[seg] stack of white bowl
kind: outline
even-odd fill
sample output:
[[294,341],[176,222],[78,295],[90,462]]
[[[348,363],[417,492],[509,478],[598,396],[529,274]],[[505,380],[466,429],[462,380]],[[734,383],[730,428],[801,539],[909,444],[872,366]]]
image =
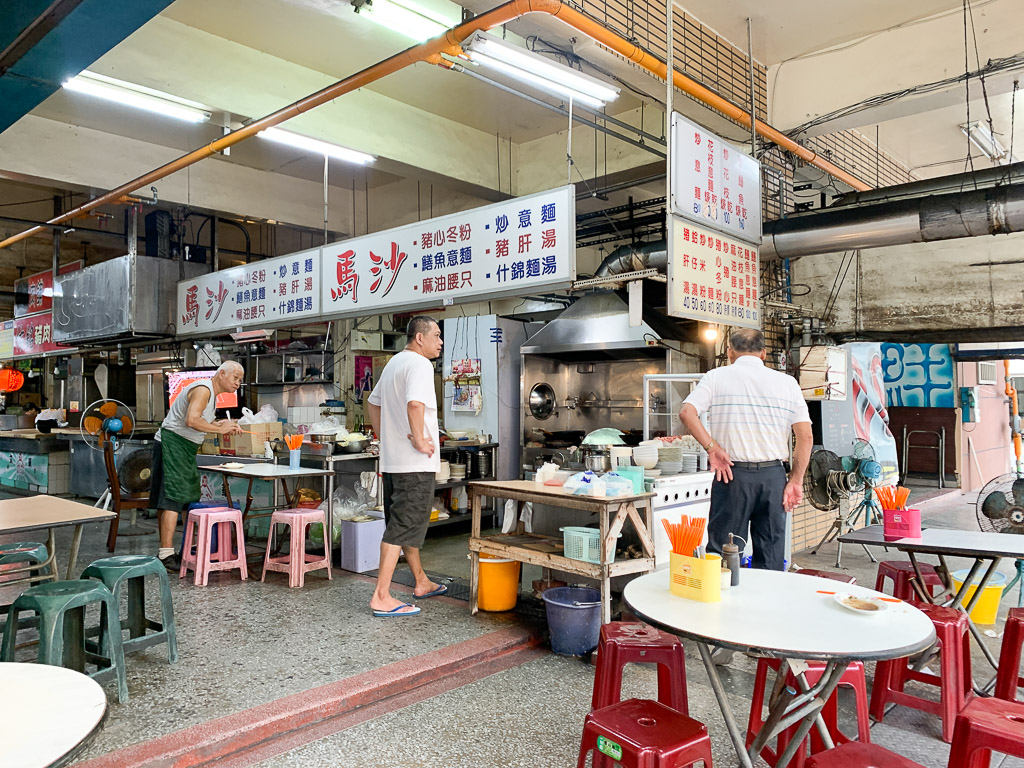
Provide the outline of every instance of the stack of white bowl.
[[654,469],[658,463],[659,457],[658,445],[641,445],[633,448],[633,462],[638,466],[644,467],[646,469]]
[[447,483],[451,476],[450,462],[443,460],[440,463],[440,469],[435,474],[435,479],[436,483],[441,484]]
[[450,480],[455,481],[464,480],[466,477],[467,466],[464,464],[458,464],[452,463],[450,466]]

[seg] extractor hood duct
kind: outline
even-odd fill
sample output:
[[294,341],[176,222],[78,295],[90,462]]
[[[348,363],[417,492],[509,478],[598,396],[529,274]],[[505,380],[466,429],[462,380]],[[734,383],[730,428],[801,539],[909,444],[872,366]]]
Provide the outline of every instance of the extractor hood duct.
[[760,254],[762,259],[790,258],[849,250],[945,240],[1024,231],[1024,183],[978,189],[968,188],[971,184],[965,181],[961,191],[945,194],[934,194],[857,206],[831,208],[811,214],[790,217],[765,223]]
[[650,268],[657,269],[662,272],[667,272],[667,253],[665,240],[659,240],[640,245],[624,245],[617,248],[602,261],[595,274],[597,278]]
[[644,322],[635,327],[630,326],[628,305],[614,292],[600,292],[583,296],[526,341],[520,350],[525,354],[556,355],[561,359],[581,357],[586,359],[637,357],[647,354],[650,349],[660,355],[664,355],[664,348],[650,344],[663,338]]

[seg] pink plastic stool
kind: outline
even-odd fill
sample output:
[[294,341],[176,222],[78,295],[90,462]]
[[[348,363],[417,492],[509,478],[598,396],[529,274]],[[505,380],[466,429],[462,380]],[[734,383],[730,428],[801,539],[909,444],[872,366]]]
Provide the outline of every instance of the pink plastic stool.
[[[206,508],[190,510],[185,527],[181,566],[178,578],[184,578],[189,567],[195,572],[195,585],[207,586],[210,572],[239,568],[242,580],[247,580],[247,566],[245,554],[242,513],[238,509],[228,508]],[[215,554],[210,551],[213,525],[219,525],[218,538],[218,550]],[[192,554],[193,540],[193,523],[198,531],[195,555]],[[234,526],[237,544],[237,554],[232,546],[231,535],[231,526]]]
[[[303,587],[305,572],[326,568],[329,581],[332,577],[329,546],[323,556],[305,553],[305,537],[308,526],[313,523],[320,523],[326,532],[325,512],[317,509],[296,509],[274,511],[271,518],[271,534],[275,524],[289,525],[290,531],[289,554],[275,557],[271,556],[271,535],[268,539],[261,582],[265,579],[268,570],[289,574],[289,588]],[[329,534],[325,534],[325,542],[330,541]]]

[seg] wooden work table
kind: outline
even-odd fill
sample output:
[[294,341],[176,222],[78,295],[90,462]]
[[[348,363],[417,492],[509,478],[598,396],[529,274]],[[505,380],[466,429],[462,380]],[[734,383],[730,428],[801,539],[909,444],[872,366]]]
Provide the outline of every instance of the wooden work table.
[[[652,527],[651,493],[617,497],[577,496],[557,486],[547,486],[533,481],[511,480],[505,481],[471,482],[468,487],[472,514],[472,527],[469,545],[471,556],[470,610],[476,614],[479,577],[479,554],[482,553],[599,580],[602,599],[602,624],[611,621],[611,578],[619,575],[650,572],[655,566]],[[598,517],[601,545],[601,564],[568,558],[558,553],[562,539],[519,532],[513,535],[481,536],[482,501],[485,497],[537,503],[580,511],[580,526],[592,521],[593,515]],[[645,557],[615,561],[616,543],[627,519],[631,521],[639,536]]]

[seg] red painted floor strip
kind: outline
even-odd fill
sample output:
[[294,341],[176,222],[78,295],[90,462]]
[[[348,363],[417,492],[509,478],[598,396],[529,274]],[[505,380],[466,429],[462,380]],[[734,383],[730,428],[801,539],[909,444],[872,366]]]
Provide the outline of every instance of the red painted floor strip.
[[[439,693],[457,686],[463,672],[473,679],[486,676],[489,664],[500,672],[502,662],[513,664],[503,656],[515,654],[519,664],[533,657],[516,653],[536,646],[539,638],[526,627],[509,627],[470,640],[423,654],[335,682],[119,750],[79,764],[76,768],[195,768],[215,762],[219,766],[251,764],[256,761],[251,754],[272,750],[268,757],[324,737],[376,715],[368,714],[360,720],[362,710],[388,699],[386,712],[395,709],[394,697],[410,693],[416,701],[422,687],[424,699],[435,685]],[[444,688],[448,677],[453,678],[450,688]],[[234,758],[244,758],[247,762],[234,763]],[[278,741],[288,749],[273,747]]]

